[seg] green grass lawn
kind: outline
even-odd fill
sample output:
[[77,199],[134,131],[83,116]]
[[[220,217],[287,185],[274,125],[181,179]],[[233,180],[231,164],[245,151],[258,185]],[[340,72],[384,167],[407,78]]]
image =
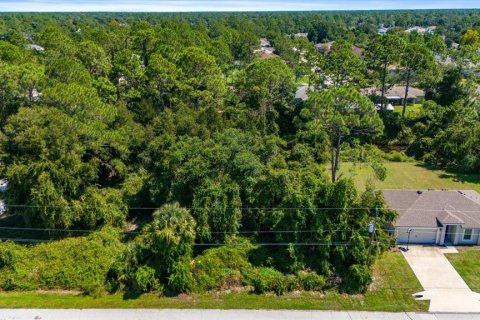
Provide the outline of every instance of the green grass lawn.
[[477,248],[473,248],[458,252],[457,254],[448,254],[446,255],[448,259],[467,284],[473,291],[480,292],[480,250]]
[[[405,114],[407,118],[414,118],[419,116],[422,106],[422,104],[415,104],[413,105],[407,105],[406,110],[406,114]],[[403,106],[394,106],[394,111],[395,113],[399,113],[401,114],[403,110]]]
[[459,190],[457,189],[467,190],[471,189],[480,192],[480,175],[466,175],[451,173],[444,170],[434,169],[416,162],[386,162],[385,165],[387,169],[387,178],[383,181],[376,179],[372,169],[368,166],[364,165],[349,163],[342,163],[340,171],[345,176],[351,176],[359,190],[363,190],[368,179],[374,181],[376,187],[380,189],[450,189]]
[[283,296],[265,295],[258,295],[246,293],[218,293],[183,295],[176,297],[161,297],[151,294],[145,294],[138,297],[125,297],[121,294],[105,295],[95,298],[76,294],[36,292],[0,292],[0,308],[191,308],[248,309],[287,309],[310,310],[359,310],[399,312],[404,311],[426,311],[428,307],[428,302],[414,300],[410,295],[421,290],[419,283],[401,254],[390,252],[383,255],[376,263],[373,268],[374,280],[370,290],[364,295],[344,295],[332,290],[324,293],[291,293]]

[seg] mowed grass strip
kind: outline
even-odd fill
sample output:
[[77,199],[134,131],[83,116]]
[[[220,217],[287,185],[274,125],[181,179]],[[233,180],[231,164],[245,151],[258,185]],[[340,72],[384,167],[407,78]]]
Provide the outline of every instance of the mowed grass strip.
[[352,178],[359,190],[364,190],[366,184],[369,179],[373,181],[377,189],[426,189],[475,190],[480,192],[480,175],[457,174],[438,169],[431,168],[417,162],[386,162],[387,176],[385,180],[381,181],[376,178],[373,171],[369,166],[360,164],[346,163],[341,164],[340,172],[343,176]]
[[175,297],[163,297],[153,294],[145,294],[135,297],[129,297],[122,294],[103,295],[98,298],[65,292],[0,292],[0,308],[179,308],[230,309],[270,309],[301,310],[354,310],[399,312],[404,311],[427,311],[429,302],[421,301],[415,301],[411,295],[421,290],[419,283],[401,254],[397,252],[387,252],[373,266],[374,281],[368,292],[364,295],[345,295],[333,290],[322,293],[314,292],[291,293],[283,296],[276,296],[272,294],[258,295],[247,293],[215,293],[182,295]]
[[472,291],[480,292],[480,248],[477,247],[461,251],[455,254],[448,254],[446,255],[448,259],[470,288]]

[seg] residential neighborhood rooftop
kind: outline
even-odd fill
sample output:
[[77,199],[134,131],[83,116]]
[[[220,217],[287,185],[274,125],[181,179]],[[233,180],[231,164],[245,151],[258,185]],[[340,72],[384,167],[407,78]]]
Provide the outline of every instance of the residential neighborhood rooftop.
[[435,26],[422,27],[420,26],[415,26],[404,31],[407,33],[409,33],[416,32],[422,34],[430,34],[434,33],[437,27]]
[[400,213],[394,224],[395,227],[409,227],[413,226],[422,227],[437,227],[439,222],[442,224],[460,224],[467,228],[480,228],[480,195],[474,191],[440,190],[384,190],[383,193],[386,201],[389,207]]
[[307,84],[301,84],[297,89],[295,95],[295,99],[305,101],[308,99],[308,93],[312,91],[314,91],[314,87]]
[[45,48],[39,45],[35,44],[27,44],[26,47],[27,49],[31,49],[37,51],[37,52],[41,52],[45,51]]
[[264,47],[271,47],[271,45],[268,39],[266,38],[261,38],[260,41],[261,46]]
[[[329,41],[331,42],[319,43],[315,44],[314,46],[317,51],[323,53],[329,53],[332,49],[332,47],[335,42],[336,41]],[[364,53],[365,49],[352,45],[351,49],[354,54],[360,57],[362,57]]]
[[[385,96],[388,98],[405,98],[406,88],[405,86],[396,86],[391,88],[386,91]],[[407,98],[409,99],[413,99],[420,98],[425,96],[425,92],[419,88],[409,87],[408,91],[408,95]],[[366,89],[362,89],[362,93],[366,95],[370,95],[381,96],[381,91],[376,89],[377,88],[364,88]]]
[[308,33],[297,33],[293,35],[295,36],[293,37],[302,38],[308,38]]

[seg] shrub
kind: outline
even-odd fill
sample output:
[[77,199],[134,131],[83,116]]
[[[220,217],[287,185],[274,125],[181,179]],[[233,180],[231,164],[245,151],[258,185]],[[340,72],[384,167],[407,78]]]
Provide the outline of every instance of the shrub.
[[383,156],[384,159],[393,162],[411,162],[412,160],[412,159],[402,152],[394,151],[389,152],[391,153],[384,153]]
[[196,257],[193,263],[192,270],[195,281],[195,290],[202,291],[216,289],[228,282],[232,283],[236,282],[238,283],[242,282],[242,273],[248,274],[253,267],[248,260],[248,255],[253,247],[249,242],[246,242],[230,246],[229,245],[206,250],[203,254]]
[[[191,290],[194,284],[190,264],[195,236],[195,222],[187,209],[183,208],[177,203],[164,205],[153,214],[153,221],[145,226],[140,233],[125,249],[112,267],[109,277],[111,290],[115,290],[124,286],[129,290],[142,292],[149,289],[161,288],[160,284],[165,285],[171,293],[185,292]],[[137,282],[141,279],[142,285]]]
[[111,228],[107,228],[86,237],[70,238],[50,243],[40,244],[30,247],[26,247],[8,242],[0,244],[0,288],[6,290],[66,289],[81,290],[88,294],[98,295],[105,287],[108,272],[123,250],[124,246],[120,241],[119,231]]
[[299,272],[298,277],[299,281],[303,289],[307,291],[319,291],[323,289],[326,285],[326,281],[324,277],[314,272]]
[[161,290],[161,286],[155,275],[155,269],[148,266],[140,266],[136,271],[133,278],[133,287],[136,292],[147,292],[151,290]]
[[194,287],[194,280],[191,271],[190,261],[184,258],[174,264],[170,275],[168,278],[168,288],[171,292],[175,293],[179,293],[188,292]]
[[289,277],[285,277],[283,274],[276,270],[271,268],[258,268],[254,274],[251,282],[254,288],[254,291],[256,294],[260,294],[268,292],[273,292],[278,295],[282,295],[286,292],[290,290],[294,287],[294,278]]
[[457,166],[458,171],[459,171],[463,173],[473,173],[480,168],[480,158],[472,155],[466,155],[461,161],[459,165]]
[[16,262],[21,260],[26,251],[25,247],[18,245],[12,242],[5,242],[0,244],[0,268],[8,267],[13,268]]
[[372,279],[370,271],[368,267],[363,265],[354,264],[350,266],[342,276],[342,282],[340,288],[344,292],[352,294],[362,293],[366,291],[368,285],[371,283]]

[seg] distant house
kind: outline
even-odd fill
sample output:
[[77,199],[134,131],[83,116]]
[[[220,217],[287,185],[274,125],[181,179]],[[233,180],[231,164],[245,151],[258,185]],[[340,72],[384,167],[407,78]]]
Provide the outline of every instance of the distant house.
[[451,56],[444,56],[437,54],[435,54],[435,60],[437,64],[444,66],[453,66],[456,64],[454,60],[453,60]]
[[320,43],[318,43],[314,45],[316,51],[322,53],[329,53],[331,50],[332,46],[334,43],[334,41],[330,41],[332,42]]
[[436,26],[432,26],[424,27],[416,26],[405,30],[406,33],[413,33],[415,32],[421,34],[434,34],[437,27]]
[[[396,86],[391,88],[386,91],[385,96],[387,104],[398,105],[402,105],[405,98],[406,86]],[[425,94],[423,90],[413,87],[409,87],[407,99],[407,104],[414,104],[423,101]],[[381,103],[381,91],[375,88],[367,88],[361,90],[364,95],[372,97],[376,103]]]
[[39,89],[33,88],[32,88],[25,91],[25,95],[29,100],[31,102],[35,102],[40,101],[40,100],[42,93],[37,90]]
[[305,101],[308,99],[308,95],[310,92],[314,92],[314,87],[307,84],[303,84],[297,88],[295,95],[295,99],[301,101]]
[[352,46],[352,52],[359,57],[363,57],[363,55],[365,50],[366,49],[362,48],[356,46]]
[[465,75],[468,75],[475,74],[476,76],[480,76],[479,65],[471,61],[466,61],[465,65],[463,67],[463,71]]
[[45,48],[39,45],[35,44],[27,44],[26,47],[26,49],[33,50],[37,52],[41,52],[45,51]]
[[269,40],[265,38],[261,38],[260,41],[260,47],[259,49],[255,49],[254,52],[260,59],[265,59],[278,57],[279,56],[274,53],[275,49],[275,48],[271,46]]
[[384,190],[383,193],[388,206],[399,214],[393,225],[393,230],[398,243],[412,243],[436,245],[450,244],[455,245],[480,245],[480,194],[474,191],[434,190]]
[[400,69],[397,65],[392,64],[387,66],[387,72],[391,75],[396,75]]
[[278,55],[272,52],[266,51],[259,53],[259,58],[262,59],[267,59],[279,57]]
[[261,37],[260,42],[261,47],[266,48],[271,47],[271,45],[268,39],[264,38],[262,38]]
[[297,38],[303,38],[307,39],[308,37],[308,33],[298,33],[294,34],[294,37]]
[[[332,41],[331,42],[321,43],[315,44],[314,46],[316,51],[320,53],[329,54],[327,53],[331,52],[333,44],[336,42]],[[362,57],[364,53],[365,49],[352,45],[351,49],[354,54],[360,57]]]
[[380,27],[377,32],[377,34],[383,36],[387,34],[389,30],[389,28],[381,27]]

